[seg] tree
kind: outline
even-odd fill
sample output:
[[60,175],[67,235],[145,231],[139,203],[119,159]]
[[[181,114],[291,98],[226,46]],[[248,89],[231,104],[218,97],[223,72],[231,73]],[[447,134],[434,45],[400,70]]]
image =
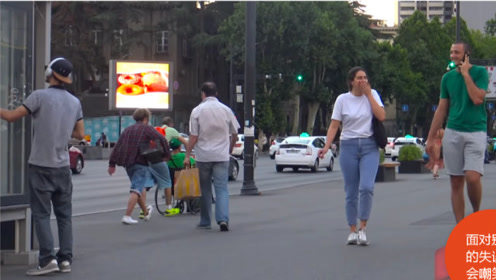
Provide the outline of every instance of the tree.
[[491,19],[486,22],[485,31],[486,34],[489,35],[496,36],[496,12],[494,18]]
[[[366,16],[357,14],[353,5],[346,2],[258,2],[257,7],[257,72],[263,76],[267,74],[273,77],[281,75],[281,79],[258,79],[260,94],[267,96],[262,98],[257,95],[257,105],[264,109],[262,102],[278,103],[285,100],[292,100],[293,123],[290,134],[297,134],[300,129],[299,121],[302,114],[306,114],[302,119],[308,120],[304,129],[312,134],[317,113],[323,106],[327,108],[336,97],[334,93],[343,92],[346,87],[346,71],[353,66],[363,63],[374,56],[373,37],[369,30],[363,27],[358,19]],[[228,59],[236,58],[236,62],[243,63],[244,41],[244,4],[236,6],[234,13],[220,26],[219,31],[224,47],[223,53]],[[263,114],[264,110],[257,109],[256,121],[260,128],[270,134],[272,127],[260,127],[260,124],[271,123],[260,119],[270,117]],[[302,82],[295,79],[298,73],[303,76]],[[273,119],[286,119],[285,115],[277,115]]]
[[[419,85],[423,92],[418,91],[419,87],[413,91],[416,95],[411,95],[411,90],[407,87],[397,94],[397,101],[399,105],[403,102],[408,102],[409,108],[409,112],[405,117],[406,127],[411,131],[413,123],[423,127],[428,127],[433,112],[431,107],[439,102],[439,88],[441,78],[449,61],[449,48],[452,42],[446,31],[447,29],[442,27],[438,18],[434,18],[432,21],[428,22],[425,15],[419,11],[415,11],[413,15],[405,20],[400,27],[398,36],[394,39],[394,44],[400,46],[406,50],[409,64],[413,73],[420,75]],[[420,115],[419,112],[425,112]]]

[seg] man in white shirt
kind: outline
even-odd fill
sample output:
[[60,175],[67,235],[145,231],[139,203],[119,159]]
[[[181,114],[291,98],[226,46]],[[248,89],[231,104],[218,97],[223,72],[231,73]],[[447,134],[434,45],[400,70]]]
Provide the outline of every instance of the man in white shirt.
[[214,185],[216,198],[215,209],[215,218],[219,226],[221,231],[229,231],[229,195],[227,186],[228,178],[229,158],[237,138],[237,132],[240,127],[238,122],[231,109],[222,103],[216,98],[217,92],[215,83],[211,82],[205,82],[201,88],[202,102],[196,107],[192,111],[189,124],[190,130],[190,135],[185,158],[184,165],[189,167],[190,163],[189,160],[192,149],[195,148],[196,164],[199,169],[200,181],[200,186],[202,194],[200,206],[201,218],[197,228],[206,229],[211,229],[212,180]]

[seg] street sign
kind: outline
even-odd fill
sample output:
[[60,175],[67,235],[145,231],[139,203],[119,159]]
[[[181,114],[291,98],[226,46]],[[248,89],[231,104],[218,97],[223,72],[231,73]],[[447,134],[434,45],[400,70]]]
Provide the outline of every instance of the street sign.
[[403,104],[402,107],[402,111],[404,112],[408,112],[409,108],[408,104]]

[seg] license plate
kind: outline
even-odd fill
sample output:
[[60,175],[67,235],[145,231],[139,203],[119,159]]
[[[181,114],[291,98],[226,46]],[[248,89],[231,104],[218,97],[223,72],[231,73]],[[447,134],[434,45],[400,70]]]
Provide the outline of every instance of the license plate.
[[298,153],[299,151],[300,150],[296,150],[292,149],[294,150],[289,150],[286,152],[291,153]]

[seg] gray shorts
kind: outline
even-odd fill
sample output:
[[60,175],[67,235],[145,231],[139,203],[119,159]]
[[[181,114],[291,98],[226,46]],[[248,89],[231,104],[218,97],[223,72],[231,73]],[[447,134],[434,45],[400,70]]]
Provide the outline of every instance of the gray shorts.
[[465,176],[464,171],[469,171],[467,170],[475,171],[483,175],[484,171],[483,169],[484,165],[484,155],[486,147],[486,132],[462,132],[446,128],[442,142],[444,162],[447,174],[457,176]]

